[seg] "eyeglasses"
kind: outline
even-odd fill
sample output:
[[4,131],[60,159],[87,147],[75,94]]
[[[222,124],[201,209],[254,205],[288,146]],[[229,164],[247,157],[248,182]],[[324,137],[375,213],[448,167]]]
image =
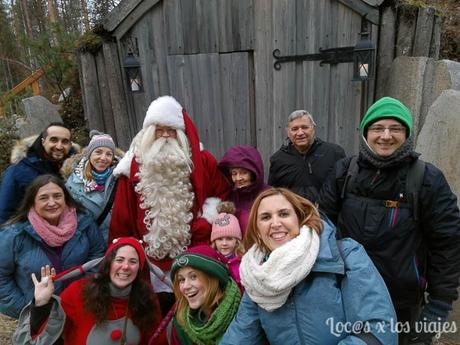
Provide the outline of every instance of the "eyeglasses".
[[166,127],[156,127],[155,131],[156,135],[161,136],[162,136],[167,133],[170,136],[174,136],[176,134],[176,130],[172,128]]
[[368,128],[368,132],[369,131],[375,134],[382,134],[387,130],[389,130],[390,134],[400,134],[405,133],[406,129],[404,126],[391,126],[387,127],[381,126],[377,125],[379,126],[372,126]]
[[289,129],[290,132],[294,133],[298,131],[300,128],[302,131],[306,131],[310,129],[314,128],[314,125],[305,125],[301,126],[296,127],[298,126],[296,126]]

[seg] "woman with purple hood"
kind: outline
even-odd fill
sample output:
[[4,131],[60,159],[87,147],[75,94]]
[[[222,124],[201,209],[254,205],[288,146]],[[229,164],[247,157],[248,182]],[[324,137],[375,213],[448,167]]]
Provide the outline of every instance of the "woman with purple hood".
[[232,186],[232,192],[229,199],[235,204],[236,208],[235,215],[239,221],[240,227],[244,235],[246,228],[251,207],[258,194],[269,187],[264,181],[264,173],[263,162],[260,154],[257,149],[251,146],[233,146],[225,153],[218,166],[231,182]]

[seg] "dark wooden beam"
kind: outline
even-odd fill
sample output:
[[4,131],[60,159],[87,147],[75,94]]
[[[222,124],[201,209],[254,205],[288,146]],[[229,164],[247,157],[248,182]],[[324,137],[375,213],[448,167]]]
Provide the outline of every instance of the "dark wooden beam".
[[350,8],[361,15],[362,16],[366,16],[366,19],[372,23],[376,25],[379,25],[379,9],[375,7],[371,6],[365,2],[361,0],[337,0],[341,3]]

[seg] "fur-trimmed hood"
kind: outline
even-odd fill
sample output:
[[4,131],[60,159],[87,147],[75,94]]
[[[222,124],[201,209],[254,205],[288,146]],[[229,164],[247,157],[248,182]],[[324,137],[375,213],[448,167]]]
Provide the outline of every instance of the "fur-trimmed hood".
[[[32,146],[39,135],[34,135],[27,137],[23,138],[16,141],[12,149],[10,157],[10,164],[16,164],[26,157],[29,149]],[[81,146],[76,143],[72,142],[72,148],[74,152],[79,153],[81,150]]]
[[[67,180],[70,175],[71,175],[78,164],[83,158],[86,158],[85,152],[85,148],[79,153],[71,156],[65,160],[60,170],[60,173],[62,177],[66,180]],[[115,151],[114,155],[114,159],[112,163],[112,166],[117,166],[118,164],[125,154],[125,152],[119,148],[116,148]]]

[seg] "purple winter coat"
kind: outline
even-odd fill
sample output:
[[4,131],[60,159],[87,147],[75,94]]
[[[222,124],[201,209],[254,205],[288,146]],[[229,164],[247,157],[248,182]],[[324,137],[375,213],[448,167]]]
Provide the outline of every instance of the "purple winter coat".
[[[236,205],[236,213],[235,215],[238,219],[243,236],[246,231],[250,210],[254,201],[258,194],[269,187],[268,185],[264,183],[264,175],[263,162],[260,154],[257,149],[251,146],[233,146],[225,153],[218,165],[218,166],[229,180],[232,185],[232,192],[229,199]],[[255,177],[254,183],[249,186],[237,189],[234,185],[231,178],[230,168],[243,168],[252,172]]]

